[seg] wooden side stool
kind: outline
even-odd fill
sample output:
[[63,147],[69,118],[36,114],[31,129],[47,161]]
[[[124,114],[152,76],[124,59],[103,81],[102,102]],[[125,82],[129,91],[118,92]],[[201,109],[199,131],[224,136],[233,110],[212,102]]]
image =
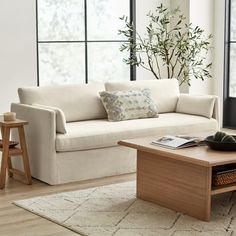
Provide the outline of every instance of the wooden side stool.
[[[4,121],[0,118],[0,124],[2,136],[2,146],[0,150],[2,153],[1,169],[0,176],[0,189],[3,189],[5,186],[7,168],[9,172],[9,176],[12,177],[14,174],[24,176],[26,179],[28,185],[32,184],[32,181],[30,169],[28,155],[26,142],[24,129],[24,125],[27,125],[28,123],[27,121],[19,120],[18,119],[14,121]],[[18,130],[20,147],[9,147],[10,143],[10,130],[13,128],[17,128]],[[12,169],[11,156],[22,156],[23,164],[24,168],[24,172],[21,171],[13,168]]]

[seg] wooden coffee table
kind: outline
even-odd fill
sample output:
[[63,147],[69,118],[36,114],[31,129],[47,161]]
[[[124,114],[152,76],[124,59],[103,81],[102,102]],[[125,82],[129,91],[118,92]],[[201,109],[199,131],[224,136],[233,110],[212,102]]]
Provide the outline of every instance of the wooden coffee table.
[[211,196],[214,195],[236,190],[236,183],[219,187],[212,187],[212,171],[214,167],[232,163],[236,163],[236,152],[220,152],[209,149],[207,146],[193,147],[184,149],[174,150],[164,148],[150,144],[152,141],[157,139],[159,137],[147,137],[120,141],[119,144],[131,148],[137,149],[137,197],[144,200],[156,203],[163,206],[186,214],[205,221],[209,221],[211,213]]

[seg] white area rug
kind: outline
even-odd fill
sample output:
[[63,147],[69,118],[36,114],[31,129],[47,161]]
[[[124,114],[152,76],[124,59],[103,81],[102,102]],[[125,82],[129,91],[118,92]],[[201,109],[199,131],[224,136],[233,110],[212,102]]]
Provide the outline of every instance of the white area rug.
[[89,189],[63,193],[33,198],[14,202],[17,205],[40,216],[48,219],[72,230],[80,235],[99,236],[207,236],[211,235],[218,236],[232,236],[236,230],[236,194],[230,193],[217,196],[213,198],[212,220],[209,223],[198,220],[151,203],[136,199],[135,194],[136,189],[135,182],[125,182],[127,183],[117,184]]

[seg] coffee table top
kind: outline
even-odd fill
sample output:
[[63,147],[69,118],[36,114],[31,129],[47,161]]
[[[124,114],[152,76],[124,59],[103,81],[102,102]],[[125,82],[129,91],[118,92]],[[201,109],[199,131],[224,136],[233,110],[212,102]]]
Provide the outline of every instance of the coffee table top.
[[[216,151],[211,149],[206,146],[202,146],[192,147],[181,149],[176,149],[174,150],[166,148],[151,144],[152,141],[158,139],[158,136],[151,136],[153,137],[134,138],[136,139],[123,140],[119,142],[120,145],[136,149],[139,151],[149,152],[150,153],[155,154],[169,158],[184,161],[195,164],[203,166],[215,166],[233,163],[236,163],[236,152],[228,152]],[[195,134],[194,136],[201,137],[206,137],[215,133],[216,132],[208,133]]]

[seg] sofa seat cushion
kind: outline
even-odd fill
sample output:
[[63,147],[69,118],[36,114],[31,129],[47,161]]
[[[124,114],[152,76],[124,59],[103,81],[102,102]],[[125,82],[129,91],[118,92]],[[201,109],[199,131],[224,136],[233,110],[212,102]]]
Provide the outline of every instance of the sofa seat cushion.
[[217,130],[217,121],[214,119],[210,119],[199,116],[176,113],[167,113],[163,114],[160,114],[159,118],[154,118],[131,120],[116,122],[110,122],[106,120],[95,120],[75,122],[66,124],[67,134],[57,134],[56,141],[56,150],[59,152],[75,151],[116,146],[118,141],[125,139],[155,135],[160,136],[170,134],[174,135],[179,134],[192,134],[203,131]]

